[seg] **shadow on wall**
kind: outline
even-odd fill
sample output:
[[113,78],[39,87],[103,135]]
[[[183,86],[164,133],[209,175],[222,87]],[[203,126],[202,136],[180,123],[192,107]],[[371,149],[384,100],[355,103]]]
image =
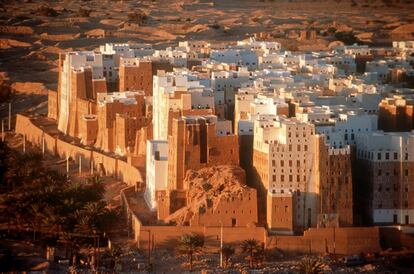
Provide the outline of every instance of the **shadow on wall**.
[[143,182],[143,179],[141,174],[137,168],[118,158],[109,156],[99,152],[91,150],[72,144],[58,138],[58,136],[52,136],[33,124],[30,118],[20,114],[17,114],[15,132],[26,136],[26,140],[39,147],[42,148],[43,142],[45,143],[45,151],[51,153],[64,159],[68,157],[72,159],[76,165],[82,164],[82,167],[91,168],[92,164],[95,171],[104,170],[107,176],[111,176],[126,183],[130,186],[136,186]]
[[410,249],[414,249],[414,235],[405,233],[399,230],[395,227],[383,227],[381,228],[380,229],[380,243],[382,250],[386,250],[390,248],[394,250]]

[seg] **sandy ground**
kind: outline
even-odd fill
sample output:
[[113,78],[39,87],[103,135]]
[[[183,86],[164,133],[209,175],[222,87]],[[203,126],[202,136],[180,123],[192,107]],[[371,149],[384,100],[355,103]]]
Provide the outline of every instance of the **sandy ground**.
[[[28,103],[18,105],[14,110],[19,111],[38,104],[39,100],[46,100],[47,89],[57,89],[57,60],[59,52],[87,49],[93,49],[106,42],[121,42],[152,43],[156,49],[182,40],[193,39],[207,40],[212,42],[242,39],[258,33],[272,34],[273,39],[281,41],[285,47],[308,50],[313,49],[325,49],[329,41],[336,39],[330,35],[321,35],[332,27],[337,31],[353,31],[359,37],[367,42],[383,44],[399,38],[412,38],[414,27],[413,1],[402,1],[389,7],[380,0],[372,0],[368,1],[356,0],[356,7],[349,1],[342,0],[302,1],[284,0],[276,1],[264,0],[260,1],[246,0],[233,1],[227,0],[164,0],[146,1],[126,0],[122,1],[110,0],[58,0],[54,1],[15,0],[11,1],[0,1],[0,72],[4,72],[9,76],[14,92],[26,95],[25,99]],[[290,30],[315,28],[321,34],[317,40],[300,42],[287,36]],[[43,5],[49,6],[55,12],[55,16],[45,16],[37,10]],[[135,11],[146,15],[146,20],[129,20],[128,15]],[[88,17],[81,17],[80,8],[90,11]],[[103,32],[107,32],[105,38],[98,35]],[[4,116],[4,111],[0,109],[0,116]]]

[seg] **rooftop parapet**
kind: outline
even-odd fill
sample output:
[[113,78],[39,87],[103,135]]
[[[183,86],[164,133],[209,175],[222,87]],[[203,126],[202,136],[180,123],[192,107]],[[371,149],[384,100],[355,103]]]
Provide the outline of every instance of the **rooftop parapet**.
[[108,103],[119,102],[123,103],[127,105],[133,104],[137,104],[137,102],[135,96],[144,96],[146,92],[142,91],[127,91],[123,92],[103,93],[98,93],[97,96],[97,102],[101,105],[107,104]]
[[287,189],[283,189],[277,188],[279,189],[274,189],[270,188],[268,191],[268,195],[272,197],[282,198],[283,197],[294,197],[292,196],[296,194],[296,191],[294,191]]
[[329,155],[349,155],[351,154],[351,150],[349,145],[344,148],[330,148],[328,149]]

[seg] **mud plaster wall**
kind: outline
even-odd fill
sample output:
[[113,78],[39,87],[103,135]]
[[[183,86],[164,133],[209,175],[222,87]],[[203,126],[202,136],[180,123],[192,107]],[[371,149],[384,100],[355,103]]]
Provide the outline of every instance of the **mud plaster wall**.
[[30,118],[20,114],[16,115],[16,133],[21,134],[26,136],[26,140],[42,149],[42,135],[44,135],[45,145],[45,150],[48,152],[65,159],[69,156],[75,165],[79,165],[79,157],[82,157],[82,166],[85,167],[90,168],[92,158],[93,160],[94,169],[99,171],[99,168],[103,168],[106,174],[123,181],[129,185],[134,186],[143,181],[141,174],[137,168],[118,158],[109,156],[102,153],[84,148],[74,144],[69,143],[61,139],[57,136],[53,136],[45,132],[34,124],[33,123]]

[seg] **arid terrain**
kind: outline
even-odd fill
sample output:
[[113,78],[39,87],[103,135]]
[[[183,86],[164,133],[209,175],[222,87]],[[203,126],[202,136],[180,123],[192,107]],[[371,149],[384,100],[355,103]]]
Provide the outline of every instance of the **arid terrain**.
[[[95,48],[103,43],[114,42],[150,43],[157,48],[188,39],[197,39],[215,42],[224,41],[233,41],[255,35],[263,38],[281,41],[285,48],[304,50],[326,49],[330,41],[341,40],[348,42],[362,42],[372,44],[388,44],[395,39],[412,39],[414,31],[414,4],[409,0],[392,2],[385,0],[343,1],[297,1],[289,0],[273,1],[265,0],[257,1],[199,0],[125,1],[105,0],[66,0],[58,1],[26,0],[0,1],[0,82],[10,87],[11,92],[22,94],[16,98],[15,112],[25,110],[46,100],[47,89],[57,89],[57,69],[56,64],[59,52]],[[314,29],[317,33],[316,39],[299,41],[297,31],[302,29]],[[0,116],[4,116],[6,112],[4,104],[0,111]],[[45,103],[39,107],[45,109]]]
[[[332,42],[355,43],[371,45],[391,46],[393,40],[414,40],[414,0],[179,0],[0,0],[0,121],[8,115],[8,105],[12,102],[12,114],[27,112],[47,114],[47,95],[49,90],[58,90],[58,57],[61,52],[85,50],[93,50],[105,43],[149,43],[156,49],[161,49],[185,40],[204,40],[213,43],[231,43],[253,36],[260,40],[279,41],[284,49],[298,51],[311,51],[328,50]],[[175,212],[167,221],[180,226],[186,225],[196,213],[208,207],[216,207],[222,199],[229,199],[241,193],[245,186],[246,175],[242,169],[230,166],[222,169],[209,168],[188,173],[185,182],[190,188],[190,204]],[[11,250],[17,255],[14,261],[17,270],[48,270],[57,273],[68,269],[56,264],[49,264],[43,256],[44,248],[30,243],[32,235],[27,232],[23,237],[14,239],[3,233],[0,237],[8,240],[0,241],[0,250]],[[108,176],[102,176],[105,193],[103,199],[110,209],[121,207],[121,202],[130,201],[130,206],[145,226],[155,224],[156,214],[148,209],[142,190],[130,187],[121,195],[121,189],[126,189],[127,184]],[[126,272],[138,271],[141,264],[147,263],[146,250],[138,249],[130,231],[128,218],[119,218],[113,232],[109,233],[113,245],[120,248],[122,252],[116,265]],[[327,273],[387,273],[391,271],[400,271],[399,267],[406,267],[393,254],[385,252],[379,255],[374,253],[364,266],[348,267],[336,256],[321,257],[323,271]],[[299,271],[304,254],[288,254],[276,248],[266,256],[271,259],[261,264],[264,273],[291,273]],[[157,271],[167,273],[181,273],[188,268],[187,257],[171,250],[155,249],[153,240],[152,246],[153,266]],[[80,174],[74,159],[66,160],[46,153],[38,163],[53,171],[65,173],[68,164],[68,175],[73,183],[86,182],[91,170],[81,170]],[[42,153],[41,149],[32,144],[24,142],[26,136],[9,132],[4,136],[13,153],[24,151]],[[219,253],[215,250],[204,254],[195,254],[195,269],[214,268],[219,264]],[[236,255],[230,260],[230,266],[241,271],[248,269],[244,252],[237,251]],[[38,122],[48,119],[40,115],[30,115],[30,119],[37,120],[40,129],[47,131],[51,124]],[[144,160],[140,158],[138,169],[145,175]],[[80,141],[60,136],[72,144]],[[3,223],[2,231],[8,230],[9,223]],[[109,267],[112,263],[106,263],[102,258],[102,265]],[[406,264],[411,268],[411,261]]]

